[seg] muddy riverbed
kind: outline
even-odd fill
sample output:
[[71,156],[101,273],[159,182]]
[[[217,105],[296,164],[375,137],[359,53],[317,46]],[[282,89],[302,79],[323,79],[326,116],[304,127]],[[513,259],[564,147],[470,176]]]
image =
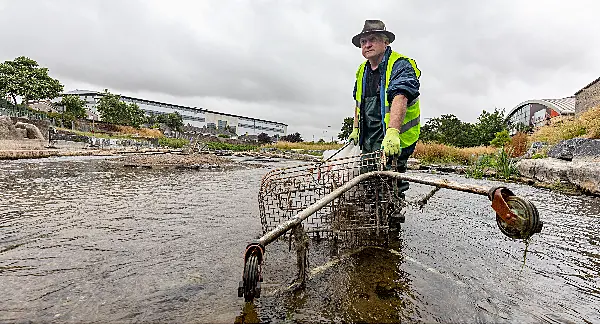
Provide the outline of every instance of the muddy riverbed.
[[[253,304],[246,304],[237,295],[237,286],[242,274],[242,255],[246,244],[261,234],[257,197],[261,177],[269,170],[290,162],[263,162],[264,168],[249,167],[230,170],[190,170],[113,168],[102,158],[68,157],[0,162],[0,297],[0,323],[83,323],[300,322],[406,322],[482,323],[600,322],[600,199],[586,196],[567,196],[518,184],[508,184],[515,193],[527,197],[538,206],[545,228],[529,242],[525,256],[525,243],[507,238],[498,231],[488,198],[441,189],[422,210],[408,210],[399,245],[391,249],[368,248],[339,256],[331,256],[326,242],[310,244],[310,264],[313,274],[304,291],[285,291],[295,272],[295,255],[288,251],[287,243],[277,242],[268,246],[264,272],[263,296]],[[427,186],[413,185],[407,195],[412,199],[423,196],[431,189]],[[451,180],[489,186],[501,183],[445,175]],[[330,258],[337,262],[322,267]]]

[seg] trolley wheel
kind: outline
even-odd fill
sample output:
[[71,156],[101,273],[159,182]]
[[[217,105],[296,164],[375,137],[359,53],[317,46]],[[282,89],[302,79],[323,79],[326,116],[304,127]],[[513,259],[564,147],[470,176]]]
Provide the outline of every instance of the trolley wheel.
[[543,224],[539,219],[539,214],[536,207],[528,200],[515,196],[507,196],[506,201],[508,206],[519,218],[518,222],[511,225],[507,224],[497,213],[496,218],[497,224],[503,234],[514,239],[528,239],[535,233],[541,232]]
[[259,266],[259,260],[257,255],[251,255],[247,260],[245,265],[244,274],[244,297],[246,302],[251,302],[255,297],[260,299]]

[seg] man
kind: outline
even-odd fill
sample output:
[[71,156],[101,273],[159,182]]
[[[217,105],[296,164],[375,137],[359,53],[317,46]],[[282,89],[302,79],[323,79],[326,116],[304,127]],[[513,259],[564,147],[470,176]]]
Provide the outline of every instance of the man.
[[[359,144],[364,154],[383,149],[386,156],[397,158],[396,172],[405,172],[407,168],[407,160],[414,150],[420,133],[419,82],[420,72],[415,61],[392,50],[389,44],[395,40],[395,35],[391,32],[386,30],[385,24],[379,20],[366,20],[362,32],[353,37],[352,42],[355,46],[361,48],[362,54],[367,60],[360,65],[357,72],[353,95],[356,102],[353,130],[349,137],[355,144]],[[401,198],[408,187],[408,182],[403,181],[398,183]]]

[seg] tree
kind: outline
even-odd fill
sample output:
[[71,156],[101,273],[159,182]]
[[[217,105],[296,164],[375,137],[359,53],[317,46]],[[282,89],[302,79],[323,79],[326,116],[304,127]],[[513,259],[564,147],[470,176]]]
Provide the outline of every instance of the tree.
[[300,134],[300,133],[297,132],[292,134],[284,136],[280,138],[281,141],[294,142],[303,142],[303,140]]
[[474,124],[466,122],[463,122],[454,115],[450,114],[428,120],[426,124],[421,127],[421,131],[420,140],[427,142],[433,142],[460,147],[470,147],[484,145],[489,145],[494,138],[496,133],[500,132],[506,129],[504,118],[504,111],[496,109],[492,114],[484,110],[478,118],[478,122]]
[[60,104],[64,109],[64,114],[70,117],[75,118],[84,118],[86,115],[86,111],[85,106],[86,102],[78,96],[71,95],[67,95],[62,97]]
[[447,114],[440,117],[430,119],[421,129],[421,134],[420,139],[425,142],[435,142],[443,144],[456,146],[460,147],[464,147],[476,145],[474,134],[473,125],[469,123],[461,122],[455,115]]
[[137,104],[133,103],[128,104],[122,101],[120,95],[112,94],[106,89],[105,93],[99,101],[98,107],[98,111],[101,115],[103,121],[114,124],[127,125],[138,128],[147,121],[143,111],[139,107]]
[[478,122],[476,125],[477,130],[476,131],[479,138],[478,141],[479,145],[489,145],[490,143],[495,137],[497,133],[507,129],[506,124],[504,120],[504,110],[499,110],[495,108],[494,112],[490,113],[484,110],[478,118]]
[[148,123],[162,123],[166,125],[170,128],[177,131],[181,132],[184,125],[182,116],[177,111],[172,113],[166,113],[157,115],[151,114],[147,119]]
[[257,138],[259,144],[261,144],[272,143],[272,141],[268,134],[264,133],[260,133]]
[[12,61],[6,61],[0,64],[0,95],[7,95],[11,97],[16,105],[18,96],[22,97],[22,101],[26,103],[29,100],[52,99],[59,96],[63,89],[63,85],[57,80],[50,77],[47,68],[40,67],[36,61],[21,55]]
[[338,139],[339,139],[343,141],[347,140],[349,136],[353,130],[354,118],[352,117],[348,117],[344,119],[341,131],[338,135]]
[[166,119],[165,125],[166,123],[170,128],[175,130],[181,132],[183,125],[183,119],[181,115],[177,112],[175,112],[166,114],[165,113]]

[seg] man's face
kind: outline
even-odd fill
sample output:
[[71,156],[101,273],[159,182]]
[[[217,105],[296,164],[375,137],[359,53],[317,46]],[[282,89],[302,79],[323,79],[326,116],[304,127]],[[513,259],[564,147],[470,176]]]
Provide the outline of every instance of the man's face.
[[369,34],[362,37],[361,36],[360,43],[362,51],[362,55],[368,60],[369,59],[374,58],[383,54],[388,44],[384,39],[382,35],[374,33],[375,34]]

